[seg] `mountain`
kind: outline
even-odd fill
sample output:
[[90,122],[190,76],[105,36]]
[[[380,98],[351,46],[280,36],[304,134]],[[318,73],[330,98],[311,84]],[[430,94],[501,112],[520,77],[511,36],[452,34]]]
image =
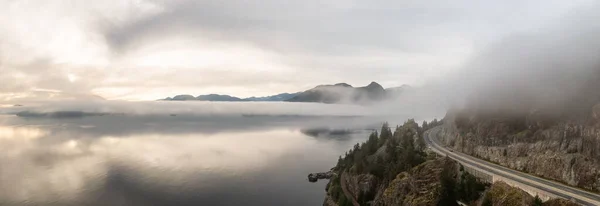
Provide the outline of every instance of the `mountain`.
[[365,87],[360,87],[355,89],[355,92],[353,98],[354,101],[378,101],[383,100],[387,97],[387,93],[385,89],[379,84],[375,82],[371,82],[370,84]]
[[319,85],[312,89],[303,92],[291,93],[283,93],[271,96],[257,97],[241,98],[233,96],[216,94],[200,95],[196,97],[187,94],[161,99],[165,101],[276,101],[299,102],[337,103],[369,104],[370,103],[394,98],[412,88],[407,85],[385,89],[379,84],[375,82],[371,82],[369,85],[362,87],[353,87],[352,85],[345,83],[339,83],[331,85]]
[[245,101],[284,101],[291,98],[295,97],[298,93],[283,93],[279,94],[270,96],[258,97],[241,98],[233,96],[227,95],[214,94],[202,95],[195,97],[191,95],[178,95],[174,97],[169,97],[162,100],[167,101],[226,101],[230,102]]
[[320,85],[314,88],[301,93],[286,101],[293,102],[310,102],[333,103],[367,103],[384,100],[388,97],[387,91],[379,84],[375,82],[371,82],[370,84],[364,87],[354,87],[345,83],[340,83],[332,85]]
[[196,100],[196,98],[191,95],[176,95],[176,96],[170,99],[168,98],[169,100],[176,101],[181,101],[192,100]]
[[237,97],[230,96],[228,95],[210,94],[208,95],[201,95],[197,96],[195,100],[204,101],[243,101],[243,100]]
[[263,97],[254,97],[246,98],[243,100],[250,101],[284,101],[292,98],[298,95],[299,93],[299,92],[297,93],[284,93],[276,95]]

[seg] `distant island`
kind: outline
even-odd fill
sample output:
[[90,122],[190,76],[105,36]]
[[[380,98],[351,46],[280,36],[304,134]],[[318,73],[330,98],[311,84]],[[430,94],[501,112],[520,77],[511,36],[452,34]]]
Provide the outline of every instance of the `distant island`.
[[283,93],[275,95],[262,97],[257,97],[241,98],[229,95],[213,94],[194,96],[187,94],[177,95],[173,97],[169,97],[161,100],[166,101],[215,101],[238,102],[256,102],[260,101],[267,102],[277,101],[296,102],[338,103],[350,103],[363,104],[390,99],[399,95],[412,87],[406,85],[385,89],[379,84],[375,82],[371,82],[369,85],[362,87],[354,87],[346,83],[339,83],[331,85],[319,85],[312,89],[303,92],[289,93]]

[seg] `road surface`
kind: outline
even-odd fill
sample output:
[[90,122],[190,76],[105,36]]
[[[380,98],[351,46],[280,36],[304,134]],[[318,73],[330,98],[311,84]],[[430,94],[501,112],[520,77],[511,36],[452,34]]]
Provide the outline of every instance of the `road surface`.
[[571,200],[583,205],[600,206],[600,194],[598,194],[575,188],[559,183],[514,170],[460,153],[447,149],[439,144],[437,140],[437,135],[440,131],[442,127],[437,127],[426,132],[424,136],[427,143],[431,150],[441,155],[450,157],[464,165],[486,173],[508,179],[522,185],[535,188],[553,196]]

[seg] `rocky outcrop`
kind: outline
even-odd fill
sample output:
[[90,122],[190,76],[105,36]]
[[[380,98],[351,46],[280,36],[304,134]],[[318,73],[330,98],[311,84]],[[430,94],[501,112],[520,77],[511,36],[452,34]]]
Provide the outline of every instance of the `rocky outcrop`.
[[503,182],[497,182],[493,184],[485,194],[483,198],[482,205],[503,206],[523,206],[532,205],[535,199],[530,195],[526,192],[520,189],[515,187],[511,187],[511,186]]
[[532,112],[527,115],[519,116],[485,115],[476,113],[458,112],[451,112],[447,115],[441,135],[443,142],[458,151],[514,169],[534,174],[538,176],[562,182],[589,190],[600,191],[600,125],[598,119],[599,110],[600,106],[596,105],[587,119],[572,119],[547,116],[537,112]]
[[444,160],[438,159],[439,160],[429,161],[414,168],[407,172],[400,173],[390,184],[384,191],[380,197],[376,200],[374,205],[436,205],[438,201],[440,190],[441,192],[440,175],[443,169]]
[[390,184],[384,184],[376,177],[370,174],[363,174],[351,175],[343,172],[339,179],[342,193],[334,194],[333,189],[328,186],[328,191],[323,205],[338,205],[332,196],[343,197],[347,205],[362,205],[357,202],[363,202],[362,198],[370,195],[375,199],[364,204],[385,206],[386,205],[436,205],[438,199],[441,186],[440,181],[440,174],[445,163],[443,159],[439,159],[426,162],[406,172],[400,173]]
[[334,201],[330,195],[326,195],[323,205],[324,206],[338,206],[338,204]]
[[[338,159],[338,164],[331,170],[341,175],[333,175],[326,188],[327,194],[325,204],[331,200],[341,206],[376,205],[380,206],[393,205],[437,205],[448,201],[452,205],[459,199],[469,203],[477,200],[487,185],[477,180],[475,176],[469,174],[456,162],[448,158],[439,158],[424,151],[425,147],[420,144],[424,128],[415,123],[414,120],[409,120],[395,130],[393,134],[387,124],[383,124],[380,135],[376,132],[372,133],[364,144],[356,144],[345,156]],[[431,125],[439,125],[435,123]]]
[[330,172],[313,173],[310,173],[308,176],[308,180],[311,182],[316,182],[321,179],[330,179],[335,175],[337,175],[332,171],[328,171]]
[[369,174],[360,174],[358,175],[347,175],[345,179],[344,185],[345,185],[348,191],[356,200],[360,201],[360,197],[366,194],[370,194],[372,195],[378,193],[379,180],[373,175]]

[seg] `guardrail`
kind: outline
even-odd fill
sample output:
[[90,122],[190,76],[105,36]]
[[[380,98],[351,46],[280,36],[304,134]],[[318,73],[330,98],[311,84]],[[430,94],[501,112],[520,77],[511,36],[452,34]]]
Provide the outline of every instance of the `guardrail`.
[[429,148],[434,152],[441,155],[445,155],[459,162],[466,169],[474,174],[475,176],[492,183],[498,181],[502,181],[510,185],[524,190],[533,196],[537,196],[544,201],[553,198],[561,198],[573,201],[585,205],[600,205],[600,195],[591,193],[567,186],[556,183],[517,171],[512,170],[508,168],[497,169],[502,166],[490,164],[464,154],[449,150],[441,146],[436,143],[436,137],[432,138],[431,132],[437,132],[436,129],[428,130],[425,136],[426,143],[431,146]]

